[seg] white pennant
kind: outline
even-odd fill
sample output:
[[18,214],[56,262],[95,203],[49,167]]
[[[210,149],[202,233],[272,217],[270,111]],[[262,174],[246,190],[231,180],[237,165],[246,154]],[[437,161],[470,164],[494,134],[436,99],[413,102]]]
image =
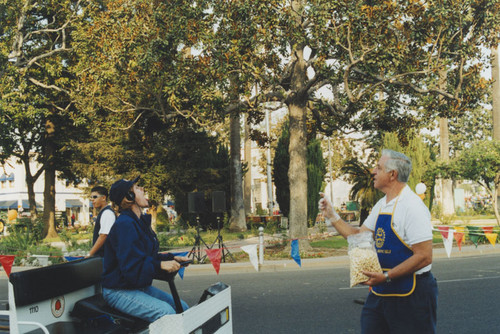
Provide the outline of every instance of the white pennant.
[[249,255],[249,258],[251,263],[254,267],[257,272],[259,270],[258,267],[257,244],[252,244],[254,245],[248,245],[240,247],[241,249]]
[[454,230],[450,229],[448,232],[448,238],[444,238],[443,236],[443,241],[446,253],[448,257],[449,258],[450,258],[453,242]]

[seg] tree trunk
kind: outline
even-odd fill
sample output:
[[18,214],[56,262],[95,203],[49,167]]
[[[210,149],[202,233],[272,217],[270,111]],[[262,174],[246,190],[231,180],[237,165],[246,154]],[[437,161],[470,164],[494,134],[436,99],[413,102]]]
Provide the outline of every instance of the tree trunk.
[[289,217],[290,235],[291,239],[299,239],[300,248],[302,249],[311,247],[306,239],[307,235],[307,173],[306,120],[306,114],[305,105],[301,106],[292,104],[289,106],[290,118],[290,143],[289,147],[290,159],[290,164],[288,173],[290,188],[290,210]]
[[[289,230],[291,239],[299,239],[300,250],[307,250],[311,248],[307,239],[307,135],[306,120],[307,110],[306,106],[307,102],[307,97],[306,93],[299,94],[306,84],[307,80],[307,69],[303,51],[304,45],[295,41],[290,42],[293,47],[291,61],[293,64],[291,78],[291,94],[286,102],[289,109],[289,125],[290,137],[289,148],[290,162],[288,174],[290,189],[290,199]],[[300,25],[302,20],[300,14],[303,10],[304,5],[302,0],[293,0],[291,4],[298,25]]]
[[[499,225],[500,227],[500,215],[498,207],[498,196],[492,196],[493,200],[493,204],[494,212],[498,227]],[[498,187],[495,187],[493,190],[493,194],[498,194]]]
[[[442,214],[445,216],[450,216],[455,214],[453,192],[453,187],[451,179],[441,179],[441,200]],[[449,136],[448,119],[441,116],[440,121],[440,157],[443,162],[449,162]],[[447,74],[445,70],[441,70],[439,74],[440,80],[440,88],[445,89],[447,77]],[[440,97],[441,103],[446,103],[443,97]]]
[[244,145],[244,155],[245,161],[247,165],[247,170],[244,176],[244,209],[247,214],[251,213],[251,199],[252,193],[251,189],[252,185],[252,175],[251,171],[252,167],[252,163],[251,146],[252,142],[250,138],[250,126],[247,121],[245,116],[245,120]]
[[492,92],[492,105],[493,127],[493,138],[496,140],[500,140],[500,67],[498,53],[498,47],[492,47],[491,50],[491,55],[492,77],[493,81]]
[[[497,173],[496,177],[495,178],[494,184],[492,197],[493,199],[493,205],[496,221],[497,219],[497,225],[499,225],[500,227],[500,216],[498,206],[498,197],[500,181],[500,173]],[[493,196],[494,193],[496,195],[498,196]]]
[[34,189],[34,184],[36,180],[31,173],[30,162],[29,156],[27,155],[21,159],[24,165],[25,171],[25,178],[27,189],[28,195],[29,209],[30,213],[31,221],[34,224],[37,218],[38,214],[36,206],[36,201]]
[[[492,107],[493,129],[493,139],[499,141],[500,141],[500,60],[498,56],[498,46],[496,46],[491,48],[491,56],[492,78],[493,82],[492,89]],[[494,204],[495,214],[500,225],[499,217],[497,216],[498,212],[498,204],[499,189],[496,186],[495,188]]]
[[235,112],[230,115],[230,173],[231,195],[231,207],[230,230],[233,231],[244,231],[247,229],[244,205],[243,200],[243,182],[241,158],[241,153],[240,116],[239,112]]
[[56,152],[55,146],[52,139],[55,130],[53,122],[47,121],[46,126],[45,156],[44,159],[45,170],[44,177],[45,175],[44,194],[44,203],[43,220],[45,224],[44,232],[46,232],[46,238],[53,238],[58,236],[55,228],[55,186],[56,172],[54,162],[53,160]]

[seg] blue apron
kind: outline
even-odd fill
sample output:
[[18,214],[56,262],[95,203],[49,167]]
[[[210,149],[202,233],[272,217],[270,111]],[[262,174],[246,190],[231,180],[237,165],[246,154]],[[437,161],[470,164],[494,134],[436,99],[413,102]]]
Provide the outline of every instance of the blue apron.
[[[384,272],[386,272],[403,262],[413,255],[413,251],[400,237],[393,228],[393,215],[399,198],[398,196],[392,213],[383,213],[379,212],[375,227],[375,246],[380,264]],[[388,283],[385,283],[372,287],[371,290],[375,295],[382,296],[396,296],[403,297],[412,294],[416,285],[416,276],[414,272],[413,274],[395,279]]]

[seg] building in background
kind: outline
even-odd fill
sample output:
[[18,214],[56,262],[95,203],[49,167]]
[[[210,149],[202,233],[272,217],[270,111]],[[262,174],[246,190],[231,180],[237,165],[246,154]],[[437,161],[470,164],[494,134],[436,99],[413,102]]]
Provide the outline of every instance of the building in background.
[[[10,158],[4,165],[0,167],[0,210],[5,210],[14,209],[18,210],[20,216],[29,216],[29,207],[27,187],[25,177],[25,171],[24,166],[16,161],[18,159]],[[90,215],[91,205],[88,195],[86,195],[82,187],[76,187],[69,185],[63,180],[56,178],[55,201],[56,199],[56,216],[64,221],[64,214],[66,217],[66,221],[71,223],[71,216],[75,215],[75,223],[83,224],[88,224]],[[44,195],[44,172],[34,184],[35,200],[37,204],[38,211],[43,211]],[[38,170],[39,166],[36,162],[31,162],[31,170]]]

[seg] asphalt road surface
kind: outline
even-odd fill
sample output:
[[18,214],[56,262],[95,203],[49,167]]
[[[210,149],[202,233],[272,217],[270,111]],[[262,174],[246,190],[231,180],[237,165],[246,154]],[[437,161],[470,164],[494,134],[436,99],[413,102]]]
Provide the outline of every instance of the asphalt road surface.
[[[353,301],[365,297],[368,291],[365,287],[349,288],[349,269],[346,264],[329,268],[313,269],[302,269],[272,272],[237,273],[221,271],[218,277],[215,272],[202,274],[186,271],[184,280],[176,279],[176,285],[182,298],[192,305],[196,304],[204,289],[213,283],[221,281],[230,285],[232,289],[233,321],[235,334],[276,333],[360,333],[359,319],[362,306]],[[499,333],[498,316],[498,300],[500,300],[500,254],[449,259],[445,258],[435,260],[432,271],[438,280],[439,292],[438,319],[438,333]],[[6,279],[0,279],[0,299],[7,299]],[[168,291],[167,283],[155,282],[157,286]]]
[[[234,334],[274,333],[360,333],[359,319],[362,306],[353,301],[357,299],[363,299],[368,292],[367,287],[349,288],[349,268],[344,267],[265,273],[224,274],[221,270],[220,276],[210,275],[190,276],[188,271],[183,281],[177,280],[177,286],[182,297],[191,304],[195,303],[203,288],[217,281],[222,281],[232,286]],[[478,257],[456,258],[444,258],[435,260],[432,271],[438,280],[439,292],[438,317],[438,333],[500,333],[498,322],[500,293],[500,255],[483,255]]]

